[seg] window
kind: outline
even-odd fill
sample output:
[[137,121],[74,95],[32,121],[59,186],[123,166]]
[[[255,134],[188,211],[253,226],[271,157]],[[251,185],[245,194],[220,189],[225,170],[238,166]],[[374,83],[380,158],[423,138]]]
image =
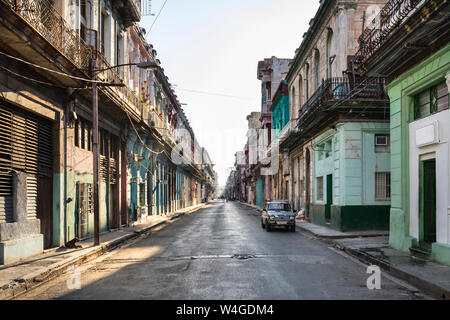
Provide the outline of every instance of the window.
[[375,200],[378,201],[389,201],[391,198],[391,176],[390,172],[376,172],[375,175]]
[[107,21],[106,21],[108,17],[107,16],[106,14],[102,12],[101,17],[101,31],[100,42],[101,40],[100,46],[100,50],[102,54],[106,56],[106,49],[107,31],[107,27],[106,25]]
[[91,124],[87,121],[82,119],[78,119],[75,123],[74,132],[74,144],[75,146],[85,150],[92,151],[93,145],[93,132]]
[[76,147],[80,147],[80,143],[79,128],[79,122],[78,119],[75,123],[74,128],[74,144]]
[[419,94],[414,97],[414,120],[424,118],[438,112],[445,110],[449,108],[449,96],[447,87],[446,82],[443,82],[426,90]]
[[327,158],[331,156],[332,150],[332,140],[328,140],[330,141],[327,141],[324,145],[325,158]]
[[91,28],[91,4],[89,1],[85,0],[81,0],[80,5],[80,12],[81,16],[80,27],[80,34],[81,38],[87,42],[87,32],[86,34],[87,29]]
[[266,84],[267,96],[268,100],[271,100],[272,98],[271,93],[272,95],[271,90],[271,82],[267,82]]
[[375,134],[375,142],[374,140],[375,146],[375,153],[389,153],[390,151],[390,135],[386,134]]
[[324,200],[323,183],[323,177],[318,177],[317,180],[317,200],[322,201]]
[[145,206],[145,184],[143,183],[139,185],[139,206],[141,207]]
[[291,207],[290,204],[286,203],[269,203],[268,208],[269,211],[291,211]]
[[314,89],[316,90],[319,88],[320,84],[320,54],[318,49],[315,49],[314,60]]

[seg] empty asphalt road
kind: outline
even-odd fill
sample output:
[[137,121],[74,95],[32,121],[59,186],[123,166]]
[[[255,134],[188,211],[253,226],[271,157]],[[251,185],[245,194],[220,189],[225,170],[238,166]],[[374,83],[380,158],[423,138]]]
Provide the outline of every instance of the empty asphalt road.
[[215,299],[268,299],[422,299],[420,293],[390,277],[382,277],[382,289],[372,291],[367,288],[367,267],[342,253],[298,230],[295,234],[284,230],[268,232],[261,228],[259,212],[240,204],[216,202],[192,214],[184,216],[170,224],[132,242],[80,268],[81,290],[69,289],[67,285],[68,274],[61,276],[20,297],[20,299]]

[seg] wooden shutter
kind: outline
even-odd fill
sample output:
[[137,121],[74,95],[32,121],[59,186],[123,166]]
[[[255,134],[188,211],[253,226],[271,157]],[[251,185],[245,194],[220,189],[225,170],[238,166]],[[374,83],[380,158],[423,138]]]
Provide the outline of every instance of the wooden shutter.
[[37,180],[39,176],[52,176],[53,155],[52,157],[52,123],[47,120],[23,111],[16,107],[11,107],[5,104],[0,104],[0,222],[12,222],[12,197],[13,193],[12,186],[12,172],[23,172],[27,174],[28,190],[28,195],[27,200],[29,209],[28,218],[35,218],[37,213]]

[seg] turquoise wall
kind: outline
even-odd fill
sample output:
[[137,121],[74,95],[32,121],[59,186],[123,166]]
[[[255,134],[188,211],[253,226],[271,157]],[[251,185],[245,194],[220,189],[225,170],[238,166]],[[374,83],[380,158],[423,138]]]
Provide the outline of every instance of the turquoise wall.
[[[390,172],[390,155],[389,151],[381,153],[375,153],[375,134],[389,134],[389,124],[380,122],[348,122],[337,124],[336,130],[331,129],[317,137],[313,140],[314,152],[314,168],[313,173],[314,195],[313,204],[326,204],[327,181],[326,176],[332,174],[333,176],[333,204],[341,206],[358,205],[390,205],[390,201],[375,201],[375,172]],[[323,177],[323,201],[318,200],[317,177]],[[329,153],[329,157],[326,157],[323,144],[328,143],[331,139],[331,149]]]
[[262,177],[259,177],[257,181],[257,194],[256,205],[260,207],[263,207],[264,203],[263,197],[264,191],[263,185],[263,181]]
[[[274,134],[274,139],[276,139],[281,130],[289,123],[290,119],[290,115],[289,96],[281,94],[277,99],[274,104],[272,108],[272,115]],[[281,120],[281,125],[279,124]]]
[[[80,174],[72,172],[67,172],[67,198],[73,199],[67,205],[66,230],[66,240],[69,241],[78,236],[77,232],[78,224],[77,217],[78,219],[77,204],[77,183],[86,183],[93,184],[93,176],[89,174]],[[106,183],[101,181],[99,190],[100,194],[100,228],[101,232],[109,232],[109,216],[107,210],[108,196],[106,190]],[[88,224],[89,236],[94,237],[94,216],[92,213],[89,217]]]

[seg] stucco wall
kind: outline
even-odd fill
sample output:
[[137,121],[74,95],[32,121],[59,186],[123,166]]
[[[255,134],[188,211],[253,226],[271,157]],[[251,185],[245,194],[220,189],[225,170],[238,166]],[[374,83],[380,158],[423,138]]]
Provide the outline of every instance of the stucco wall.
[[[341,206],[368,205],[379,205],[383,206],[390,205],[390,201],[375,201],[375,172],[390,172],[390,153],[375,153],[375,134],[389,134],[389,124],[381,122],[347,122],[336,125],[336,130],[332,129],[320,135],[313,140],[314,150],[314,174],[313,178],[314,184],[314,204],[326,204],[327,181],[326,176],[332,174],[333,176],[333,204]],[[329,157],[320,159],[319,155],[322,151],[319,146],[330,139],[332,140],[332,149]],[[317,177],[323,177],[323,200],[318,200],[317,185]]]
[[[450,70],[450,44],[432,56],[391,82],[387,87],[391,102],[391,130],[392,152],[391,156],[392,170],[392,202],[390,232],[390,245],[395,248],[406,251],[410,248],[414,241],[416,241],[418,220],[417,215],[415,202],[411,205],[412,196],[409,192],[416,194],[417,184],[417,178],[410,182],[410,175],[416,176],[417,164],[419,154],[425,152],[417,150],[415,144],[411,145],[414,141],[410,141],[410,123],[412,112],[414,95],[420,92],[436,82],[445,80]],[[441,185],[442,189],[438,190],[440,199],[448,188],[449,172],[445,172],[445,167],[448,167],[448,132],[446,128],[442,133],[441,143],[437,146],[429,148],[436,150],[440,155],[437,166],[440,173],[446,177],[447,187]],[[448,203],[446,212],[444,201],[439,199],[441,208],[438,213],[439,229],[439,241],[444,241],[447,234],[447,242],[449,230]],[[437,115],[417,122],[417,126],[421,123],[425,124],[434,119],[438,119],[443,122],[443,127],[448,126],[448,111],[447,118],[442,117],[446,114],[442,112]],[[416,124],[412,124],[411,130],[415,130]],[[409,162],[413,156],[414,163]],[[447,231],[442,229],[447,227]]]

